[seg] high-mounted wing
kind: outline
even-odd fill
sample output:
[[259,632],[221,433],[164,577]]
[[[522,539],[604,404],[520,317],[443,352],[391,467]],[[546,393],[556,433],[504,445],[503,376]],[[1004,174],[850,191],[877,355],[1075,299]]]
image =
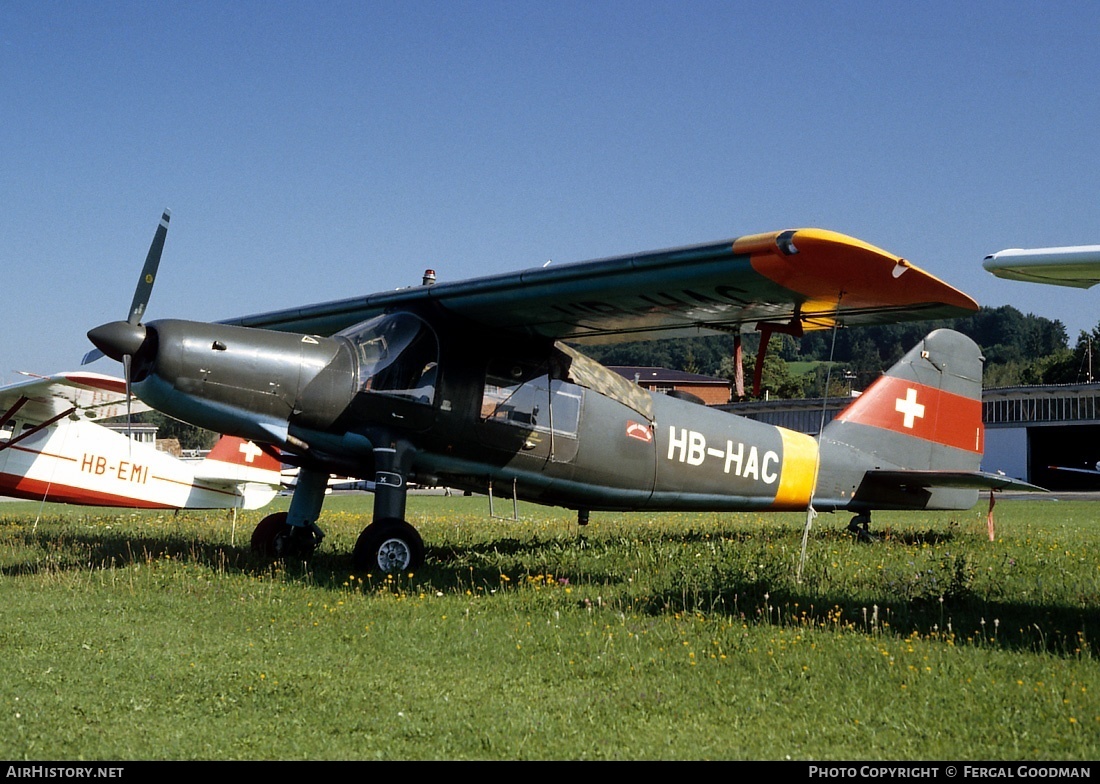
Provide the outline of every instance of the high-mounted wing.
[[901,258],[856,239],[821,229],[802,229],[745,236],[727,241],[547,267],[456,282],[445,282],[226,320],[226,324],[327,335],[393,308],[435,305],[480,324],[517,334],[584,343],[597,343],[739,331],[746,327],[795,332],[829,328],[834,324],[857,325],[956,317],[971,314],[979,307],[973,299]]
[[1030,282],[1084,288],[1088,288],[1100,282],[1100,245],[1072,246],[1029,249],[1007,249],[986,256],[982,263],[986,270],[1000,278]]
[[[126,388],[124,380],[96,373],[69,372],[46,376],[31,376],[27,380],[0,387],[0,414],[14,415],[17,410],[21,420],[34,424],[46,422],[60,415],[72,413],[86,419],[107,419],[127,415]],[[150,407],[135,399],[129,408],[133,412],[147,411]]]

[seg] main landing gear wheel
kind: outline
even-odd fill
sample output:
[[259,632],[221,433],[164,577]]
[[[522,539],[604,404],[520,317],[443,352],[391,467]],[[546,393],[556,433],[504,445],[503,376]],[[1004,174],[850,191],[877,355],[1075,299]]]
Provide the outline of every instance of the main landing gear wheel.
[[416,570],[424,563],[424,546],[422,538],[413,526],[401,520],[393,519],[384,519],[373,523],[362,531],[353,550],[353,563],[356,569],[369,572],[396,573]]
[[254,530],[251,540],[251,547],[254,552],[273,558],[294,558],[308,561],[316,548],[318,540],[313,532],[303,527],[290,526],[287,522],[288,512],[277,512],[264,517]]

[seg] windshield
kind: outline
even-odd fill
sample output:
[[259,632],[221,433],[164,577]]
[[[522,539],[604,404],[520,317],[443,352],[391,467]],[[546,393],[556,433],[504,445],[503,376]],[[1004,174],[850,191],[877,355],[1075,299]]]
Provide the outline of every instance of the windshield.
[[346,338],[353,344],[358,362],[358,389],[362,391],[397,396],[429,405],[434,400],[438,366],[438,341],[430,327],[418,317],[408,313],[396,313],[379,316],[339,332],[338,336]]

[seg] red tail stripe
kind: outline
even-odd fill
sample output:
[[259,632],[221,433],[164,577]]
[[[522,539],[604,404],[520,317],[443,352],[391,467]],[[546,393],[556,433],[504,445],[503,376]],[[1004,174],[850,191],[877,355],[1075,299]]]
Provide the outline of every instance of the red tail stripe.
[[232,464],[247,465],[273,471],[278,471],[282,468],[280,462],[269,453],[253,443],[235,436],[223,436],[217,443],[208,455],[209,459]]
[[971,452],[984,452],[981,400],[943,391],[892,376],[883,376],[838,416],[838,420],[873,426]]

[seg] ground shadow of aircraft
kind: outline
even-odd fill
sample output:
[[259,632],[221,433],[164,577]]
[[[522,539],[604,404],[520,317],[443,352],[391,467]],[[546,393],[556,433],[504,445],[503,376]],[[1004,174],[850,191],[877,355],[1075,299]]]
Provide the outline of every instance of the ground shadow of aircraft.
[[289,511],[263,519],[253,533],[253,547],[277,556],[310,556],[323,536],[318,523],[330,475],[361,477],[375,482],[373,521],[360,535],[352,555],[358,570],[415,570],[424,560],[424,542],[405,517],[408,482],[490,493],[574,509],[583,525],[592,510],[851,511],[865,530],[873,509],[966,509],[977,501],[978,489],[1022,486],[1012,478],[982,472],[981,351],[966,336],[943,329],[930,334],[815,438],[644,390],[577,351],[573,344],[759,330],[765,340],[770,334],[972,314],[974,300],[905,260],[853,238],[820,229],[800,229],[468,280],[425,285],[212,323],[177,320],[143,321],[170,218],[166,210],[154,237],[127,318],[93,328],[88,337],[101,353],[122,362],[137,397],[178,420],[270,445],[301,469]]

